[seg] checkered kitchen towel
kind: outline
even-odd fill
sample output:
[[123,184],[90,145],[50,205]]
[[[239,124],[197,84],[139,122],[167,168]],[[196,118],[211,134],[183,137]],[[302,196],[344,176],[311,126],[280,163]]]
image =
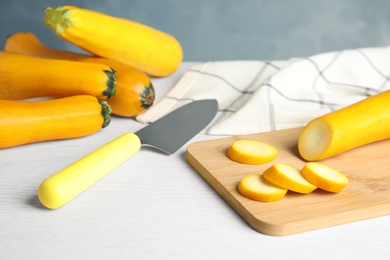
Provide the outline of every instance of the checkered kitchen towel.
[[390,88],[390,45],[389,47],[365,48],[326,53],[304,58],[276,61],[225,61],[209,62],[195,66],[186,71],[178,82],[162,99],[143,115],[137,117],[138,121],[144,123],[153,122],[165,114],[193,100],[208,99],[217,99],[219,104],[219,111],[214,121],[205,129],[204,134],[215,135],[241,135],[303,126],[312,119],[319,116],[356,102],[369,96]]

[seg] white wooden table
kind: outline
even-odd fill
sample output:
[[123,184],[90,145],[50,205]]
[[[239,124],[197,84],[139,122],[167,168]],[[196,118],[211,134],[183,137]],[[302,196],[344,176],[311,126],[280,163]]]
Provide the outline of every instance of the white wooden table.
[[[36,195],[39,184],[47,177],[109,141],[127,131],[136,131],[144,126],[134,120],[114,117],[110,126],[91,136],[71,140],[47,142],[0,150],[0,259],[181,259],[387,259],[390,255],[390,216],[389,216],[283,237],[275,237],[264,235],[255,231],[244,222],[236,213],[185,161],[185,146],[173,155],[167,156],[149,149],[143,149],[113,172],[67,205],[57,210],[48,210],[41,206]],[[192,63],[183,63],[180,69],[172,77],[153,80],[159,100]],[[198,135],[188,143],[216,137]]]

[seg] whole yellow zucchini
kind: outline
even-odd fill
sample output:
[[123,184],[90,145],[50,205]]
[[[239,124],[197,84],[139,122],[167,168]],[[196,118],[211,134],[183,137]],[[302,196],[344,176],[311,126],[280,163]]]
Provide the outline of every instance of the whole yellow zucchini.
[[306,160],[311,161],[321,160],[328,158],[357,147],[374,142],[390,138],[390,91],[388,90],[367,98],[359,102],[327,114],[311,121],[305,126],[300,135],[298,143],[299,154]]
[[54,60],[37,58],[24,55],[6,52],[0,52],[0,99],[20,100],[38,97],[65,97],[75,95],[91,95],[103,100],[111,97],[115,94],[116,86],[116,72],[106,65],[62,60]]
[[179,66],[183,57],[182,49],[180,44],[177,39],[170,35],[145,25],[129,20],[115,17],[94,11],[71,6],[64,6],[55,8],[48,7],[44,9],[46,15],[43,22],[48,26],[61,38],[89,52],[98,56],[119,61],[141,70],[152,76],[167,76],[174,72]]
[[150,79],[145,73],[131,66],[113,60],[61,50],[49,48],[43,45],[35,35],[29,32],[22,32],[11,35],[7,38],[4,49],[8,52],[12,52],[42,58],[68,60],[85,62],[98,63],[108,65],[116,71],[116,95],[107,100],[112,109],[112,114],[125,117],[133,117],[142,114],[153,105],[155,98],[155,91]]
[[110,108],[106,101],[100,101],[95,97],[87,95],[79,95],[64,98],[33,102],[24,101],[0,100],[0,148],[6,148],[26,144],[51,140],[75,138],[85,136],[96,132],[110,123]]

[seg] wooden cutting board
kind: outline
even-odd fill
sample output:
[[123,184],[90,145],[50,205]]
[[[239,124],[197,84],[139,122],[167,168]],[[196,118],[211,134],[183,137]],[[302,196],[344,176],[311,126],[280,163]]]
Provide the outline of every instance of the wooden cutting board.
[[[231,205],[244,220],[257,231],[269,235],[280,236],[303,232],[381,216],[390,215],[390,140],[378,142],[354,149],[329,159],[321,161],[345,174],[349,178],[350,184],[341,192],[336,194],[323,191],[318,189],[310,194],[303,195],[289,191],[282,200],[274,202],[260,202],[251,200],[244,197],[237,191],[237,185],[244,176],[251,173],[261,173],[276,162],[286,163],[301,169],[306,162],[298,156],[297,143],[301,128],[249,135],[230,137],[192,143],[187,148],[186,157],[189,164]],[[231,161],[226,155],[227,148],[237,139],[250,139],[262,141],[276,146],[279,150],[277,157],[271,162],[264,165],[245,165]]]

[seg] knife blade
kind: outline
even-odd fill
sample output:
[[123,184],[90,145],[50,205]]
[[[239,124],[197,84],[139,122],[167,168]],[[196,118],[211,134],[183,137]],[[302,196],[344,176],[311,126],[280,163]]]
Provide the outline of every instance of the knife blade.
[[134,133],[126,133],[108,143],[46,179],[41,183],[38,189],[38,197],[41,203],[46,207],[50,209],[56,209],[61,207],[69,202],[120,165],[139,151],[142,146],[149,146],[160,150],[167,154],[172,154],[208,125],[216,115],[218,108],[217,100],[198,100],[185,105],[175,110],[149,125]]

